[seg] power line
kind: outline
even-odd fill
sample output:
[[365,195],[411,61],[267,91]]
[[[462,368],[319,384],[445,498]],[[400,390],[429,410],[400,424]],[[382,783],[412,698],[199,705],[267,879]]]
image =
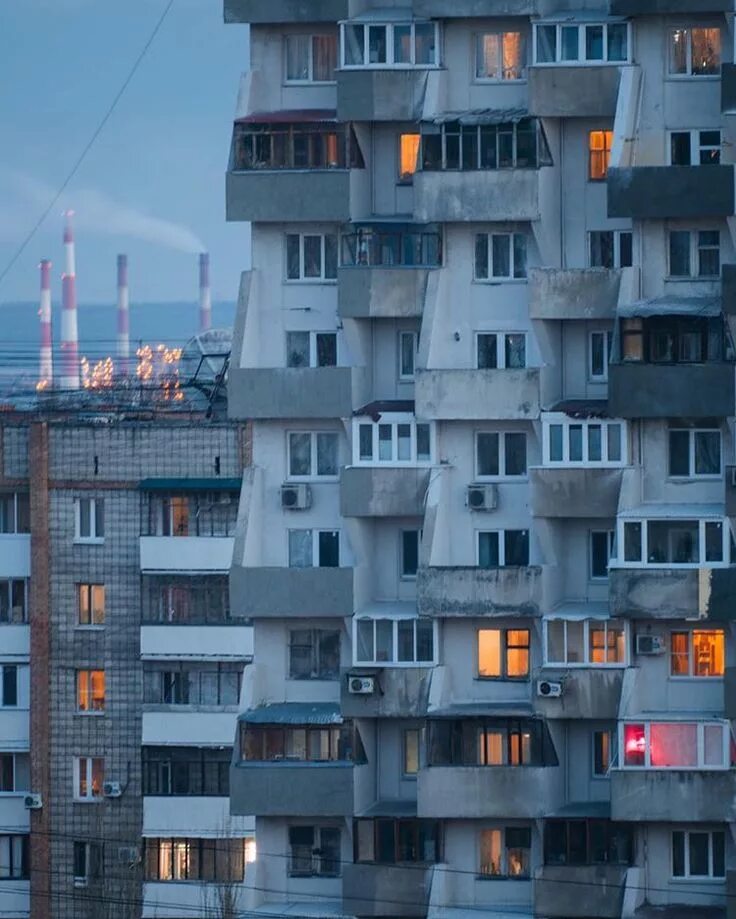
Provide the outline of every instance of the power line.
[[156,37],[176,0],[168,0],[166,5],[143,47],[134,62],[122,84],[102,118],[56,192],[31,229],[27,234],[0,275],[1,284],[27,246],[75,176],[99,136],[112,115]]

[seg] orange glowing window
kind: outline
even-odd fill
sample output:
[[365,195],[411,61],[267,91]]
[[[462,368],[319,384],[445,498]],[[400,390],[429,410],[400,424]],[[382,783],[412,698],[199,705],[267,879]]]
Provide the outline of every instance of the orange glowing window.
[[79,712],[103,712],[105,707],[105,670],[79,670],[77,674],[77,707]]
[[418,157],[420,142],[420,134],[400,134],[399,177],[401,182],[410,182],[417,168]]
[[104,778],[104,759],[100,757],[79,757],[76,762],[76,799],[92,799],[102,797]]
[[695,630],[691,633],[686,631],[670,633],[670,676],[685,677],[723,677],[725,668],[725,636],[723,630]]
[[605,180],[610,160],[613,137],[613,131],[591,131],[589,134],[589,177],[591,181],[600,181]]
[[478,634],[478,675],[483,678],[526,679],[529,674],[529,650],[530,638],[528,630],[479,629]]
[[481,629],[478,633],[478,672],[480,677],[501,677],[501,630],[495,629]]

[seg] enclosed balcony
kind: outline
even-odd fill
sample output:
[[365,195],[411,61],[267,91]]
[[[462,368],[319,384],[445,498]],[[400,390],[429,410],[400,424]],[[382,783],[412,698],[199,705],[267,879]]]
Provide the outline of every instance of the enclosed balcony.
[[582,63],[575,66],[533,66],[528,69],[529,95],[529,109],[531,115],[544,118],[562,118],[577,117],[611,119],[615,117],[621,69],[615,65],[602,66],[598,64],[587,66]]
[[513,369],[462,369],[426,368],[415,371],[415,397],[417,414],[424,418],[442,420],[484,420],[490,417],[503,420],[531,420],[539,417],[540,406],[539,385],[539,370],[535,368]]
[[733,216],[735,209],[734,165],[694,165],[690,166],[642,166],[623,168],[609,168],[607,175],[608,218],[629,218],[637,220],[698,219]]
[[320,0],[319,4],[307,3],[302,0],[224,0],[224,17],[226,23],[272,24],[313,23],[321,22],[334,23],[348,17],[348,0]]

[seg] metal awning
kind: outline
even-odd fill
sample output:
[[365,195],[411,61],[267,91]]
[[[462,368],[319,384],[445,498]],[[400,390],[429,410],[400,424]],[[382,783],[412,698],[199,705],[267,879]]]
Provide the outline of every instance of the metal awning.
[[610,15],[603,11],[599,10],[591,10],[582,9],[578,10],[557,12],[543,16],[535,20],[535,24],[566,22],[574,23],[627,22],[626,17],[620,16]]
[[276,124],[337,122],[337,114],[335,109],[297,109],[289,110],[283,110],[264,112],[255,112],[235,120],[235,124]]
[[145,478],[139,484],[139,490],[145,491],[162,492],[239,492],[242,485],[242,480],[238,478]]
[[438,115],[427,123],[441,125],[452,122],[458,122],[462,125],[472,126],[477,125],[495,125],[520,121],[529,117],[529,111],[524,108],[515,107],[495,109],[488,108],[446,112]]
[[375,802],[371,805],[363,812],[356,816],[366,818],[381,817],[393,817],[408,818],[417,816],[417,804],[416,800],[397,799],[388,799]]
[[608,404],[607,400],[593,399],[588,400],[579,399],[575,400],[565,400],[556,404],[549,409],[550,412],[560,412],[574,418],[606,418],[610,417],[608,410]]
[[544,619],[548,621],[562,619],[571,620],[606,619],[610,618],[610,613],[608,601],[588,601],[572,602],[562,602],[548,613],[544,614]]
[[427,711],[426,718],[431,719],[476,718],[490,717],[531,718],[536,716],[531,702],[517,701],[509,701],[507,702],[483,702],[452,705],[444,708]]
[[663,519],[690,520],[708,518],[724,519],[725,514],[725,507],[723,503],[715,504],[710,503],[696,504],[655,504],[649,503],[639,505],[619,511],[618,516],[624,519],[648,519],[652,520]]
[[412,400],[392,400],[388,401],[375,401],[367,404],[358,409],[353,412],[353,416],[361,416],[366,415],[371,417],[375,421],[379,420],[382,414],[398,413],[403,414],[414,414],[415,410],[415,402]]
[[308,725],[339,725],[343,723],[339,705],[331,703],[308,703],[288,702],[265,705],[245,712],[239,715],[238,721],[253,724]]
[[722,312],[722,301],[720,297],[661,297],[650,299],[642,300],[626,304],[620,304],[617,309],[617,315],[622,318],[662,316],[678,315],[696,317],[706,317],[719,316]]
[[546,818],[572,819],[577,818],[610,819],[611,813],[611,806],[610,801],[587,801],[583,802],[574,802],[563,805],[554,811],[545,815]]

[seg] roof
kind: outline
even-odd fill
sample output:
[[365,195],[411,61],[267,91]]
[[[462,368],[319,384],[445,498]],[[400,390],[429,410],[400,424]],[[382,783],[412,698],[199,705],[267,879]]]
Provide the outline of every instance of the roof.
[[458,122],[462,125],[494,125],[519,121],[529,117],[529,111],[524,108],[516,107],[512,108],[492,108],[474,109],[462,111],[449,111],[438,115],[429,122],[440,125],[452,122]]
[[534,708],[530,702],[522,701],[509,701],[505,702],[483,702],[452,705],[441,709],[428,710],[427,717],[437,719],[496,717],[525,717],[530,718],[534,716]]
[[324,122],[337,122],[337,113],[335,109],[297,109],[291,110],[285,109],[268,112],[255,112],[235,120],[235,124],[258,124]]
[[417,604],[413,601],[400,601],[374,601],[361,606],[355,613],[356,618],[364,617],[375,618],[418,618]]
[[595,619],[606,619],[611,618],[608,601],[563,601],[549,612],[544,614],[544,619],[548,620],[561,619],[574,619],[578,620]]
[[575,418],[606,418],[610,417],[608,410],[608,400],[594,399],[587,400],[581,399],[576,400],[564,400],[556,404],[549,409],[550,412],[561,412]]
[[710,518],[722,519],[725,514],[725,508],[722,503],[712,504],[707,503],[699,504],[678,504],[674,503],[662,504],[647,503],[628,508],[619,510],[618,516],[622,518],[649,519],[676,519],[680,520]]
[[384,799],[374,803],[358,816],[366,818],[381,817],[417,817],[417,804],[416,800]]
[[331,725],[339,725],[343,723],[339,705],[335,703],[313,703],[287,702],[268,704],[242,713],[239,717],[239,721],[252,724]]
[[143,491],[161,491],[170,492],[174,491],[195,492],[202,491],[239,492],[242,485],[242,480],[238,478],[180,478],[145,478],[139,484],[139,489]]
[[382,401],[373,401],[354,411],[352,415],[356,416],[369,415],[374,420],[378,420],[381,414],[388,413],[394,413],[413,414],[415,410],[415,402],[412,400],[384,400]]
[[574,802],[563,805],[556,810],[544,816],[551,818],[569,819],[576,818],[610,819],[611,815],[611,808],[610,801],[589,801],[585,802]]
[[675,315],[681,315],[698,317],[719,316],[722,311],[722,302],[720,297],[676,297],[666,296],[664,297],[642,300],[626,304],[619,304],[617,311],[618,317],[645,317]]

